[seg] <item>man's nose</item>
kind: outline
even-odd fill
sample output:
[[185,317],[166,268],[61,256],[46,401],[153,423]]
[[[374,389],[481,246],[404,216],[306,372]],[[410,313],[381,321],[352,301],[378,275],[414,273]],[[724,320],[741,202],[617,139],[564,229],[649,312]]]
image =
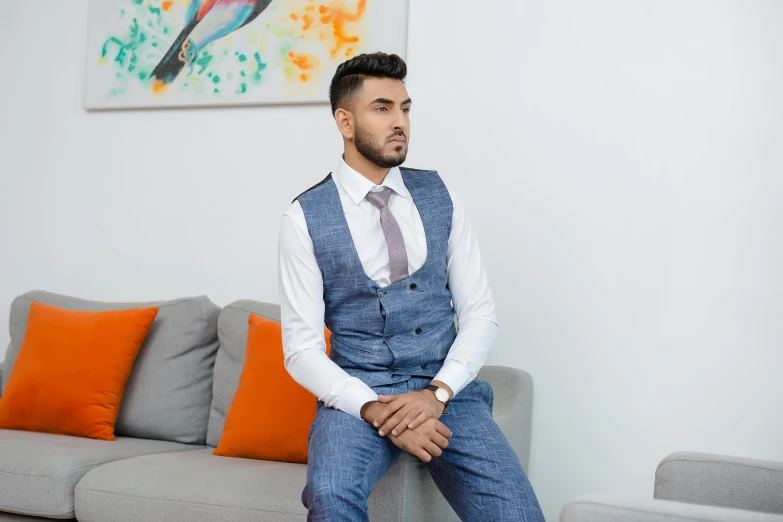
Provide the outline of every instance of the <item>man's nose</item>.
[[406,114],[401,110],[395,111],[396,117],[394,120],[394,130],[404,130],[407,124]]

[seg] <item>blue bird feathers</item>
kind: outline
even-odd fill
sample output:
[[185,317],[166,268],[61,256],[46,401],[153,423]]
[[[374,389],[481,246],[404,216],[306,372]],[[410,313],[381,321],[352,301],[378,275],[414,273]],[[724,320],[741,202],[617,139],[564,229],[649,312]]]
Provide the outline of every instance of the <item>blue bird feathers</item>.
[[202,47],[239,29],[257,18],[273,0],[192,0],[186,14],[185,26],[179,35],[151,74],[154,79],[153,90],[159,93],[174,81],[185,66],[193,62]]

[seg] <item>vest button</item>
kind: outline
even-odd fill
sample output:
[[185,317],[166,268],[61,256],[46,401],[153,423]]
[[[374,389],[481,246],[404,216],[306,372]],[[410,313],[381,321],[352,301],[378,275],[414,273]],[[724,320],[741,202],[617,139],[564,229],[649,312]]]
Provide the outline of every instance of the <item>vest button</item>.
[[392,366],[391,366],[387,369],[391,372],[395,372],[397,369],[396,367]]
[[392,335],[388,335],[388,334],[384,336],[384,340],[387,341],[391,340],[392,339]]
[[379,291],[377,294],[378,297],[381,298],[384,296],[384,292],[383,291]]
[[411,291],[412,290],[415,290],[417,288],[417,284],[416,283],[412,283],[410,286]]
[[416,329],[415,332],[417,335],[421,334],[423,330],[420,327]]
[[422,370],[423,369],[426,369],[428,365],[428,363],[425,363],[421,365]]

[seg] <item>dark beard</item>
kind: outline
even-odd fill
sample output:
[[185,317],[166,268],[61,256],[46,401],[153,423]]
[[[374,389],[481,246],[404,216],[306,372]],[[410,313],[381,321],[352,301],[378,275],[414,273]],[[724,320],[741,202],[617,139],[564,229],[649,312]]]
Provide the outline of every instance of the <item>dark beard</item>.
[[382,168],[391,168],[399,166],[405,161],[407,154],[407,149],[404,144],[398,146],[399,151],[398,154],[384,156],[382,150],[374,147],[372,135],[363,131],[357,122],[355,131],[354,144],[356,148],[366,159]]

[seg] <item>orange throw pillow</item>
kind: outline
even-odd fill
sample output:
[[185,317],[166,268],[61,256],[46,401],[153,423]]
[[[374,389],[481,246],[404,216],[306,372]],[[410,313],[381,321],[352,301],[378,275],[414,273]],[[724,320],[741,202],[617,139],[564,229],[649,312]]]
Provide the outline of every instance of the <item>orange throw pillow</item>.
[[7,378],[6,388],[0,400],[0,428],[77,436],[114,441],[114,428],[126,383],[139,350],[158,311],[157,307],[96,312],[66,310],[34,301],[31,306],[25,334],[17,358]]
[[[290,376],[285,368],[282,341],[282,328],[279,322],[251,314],[248,320],[249,326],[245,362],[240,378],[239,385],[228,410],[221,438],[213,455],[301,463],[307,463],[309,429],[315,417],[317,399]],[[329,330],[325,328],[326,354],[330,353]]]

